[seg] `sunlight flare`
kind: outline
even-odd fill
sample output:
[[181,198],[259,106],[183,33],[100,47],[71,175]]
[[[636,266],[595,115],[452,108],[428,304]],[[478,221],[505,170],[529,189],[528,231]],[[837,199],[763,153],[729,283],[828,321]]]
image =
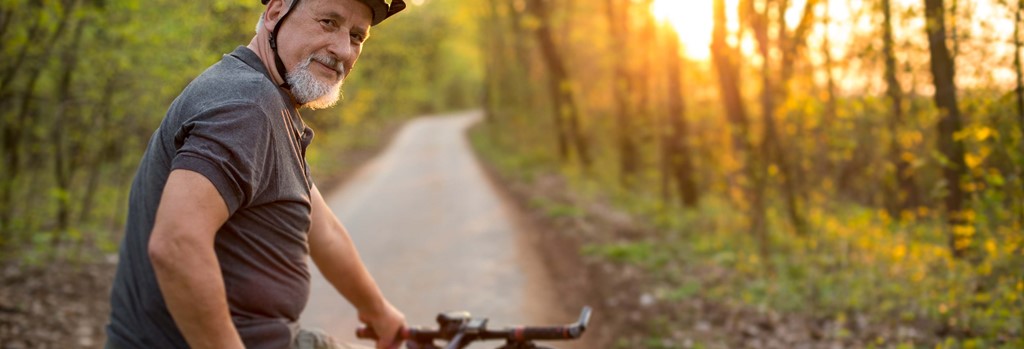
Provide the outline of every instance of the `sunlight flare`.
[[651,8],[654,16],[658,21],[672,26],[678,34],[685,53],[688,57],[700,60],[707,59],[711,53],[709,48],[713,26],[713,12],[712,1],[659,0],[655,0]]

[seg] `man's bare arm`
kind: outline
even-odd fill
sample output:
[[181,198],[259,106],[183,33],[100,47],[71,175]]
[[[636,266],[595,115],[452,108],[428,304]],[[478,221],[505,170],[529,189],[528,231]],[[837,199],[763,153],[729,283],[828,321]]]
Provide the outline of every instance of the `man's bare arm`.
[[227,206],[217,190],[207,178],[198,173],[185,170],[174,170],[169,176],[162,195],[148,249],[159,286],[172,317],[191,348],[245,348],[231,320],[221,269],[214,250],[214,239],[218,230],[229,216]]
[[[311,256],[321,272],[334,287],[358,309],[360,320],[376,329],[378,333],[387,333],[396,334],[404,324],[404,316],[393,307],[383,296],[374,280],[363,264],[355,247],[346,229],[330,210],[318,189],[314,186],[311,191],[312,223],[309,238]],[[390,339],[395,337],[382,335],[377,347],[382,348],[397,347],[400,343],[392,343]]]

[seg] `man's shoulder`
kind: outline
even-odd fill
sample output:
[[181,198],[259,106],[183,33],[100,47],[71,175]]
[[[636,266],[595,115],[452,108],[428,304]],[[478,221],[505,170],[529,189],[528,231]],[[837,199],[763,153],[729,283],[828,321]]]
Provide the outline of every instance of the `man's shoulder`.
[[[229,71],[218,71],[216,64],[192,81],[170,106],[166,116],[160,127],[167,137],[172,137],[176,143],[181,141],[182,131],[195,132],[190,128],[200,125],[214,126],[222,130],[231,130],[238,134],[262,133],[273,128],[272,124],[279,122],[272,116],[279,115],[285,106],[274,85],[268,81],[264,83],[258,79],[267,79],[241,70],[235,70],[235,75]],[[227,133],[220,136],[228,137]]]
[[217,125],[222,128],[235,122],[239,127],[228,127],[244,133],[261,132],[279,128],[274,126],[282,122],[281,115],[291,114],[294,109],[288,103],[287,96],[266,76],[265,72],[233,54],[229,54],[191,81],[170,106],[160,127],[168,137],[179,137],[182,129],[204,124]]
[[230,55],[225,55],[223,59],[214,64],[186,87],[183,93],[191,96],[219,100],[248,101],[260,104],[271,101],[282,100],[281,91],[261,72],[257,71],[241,60]]

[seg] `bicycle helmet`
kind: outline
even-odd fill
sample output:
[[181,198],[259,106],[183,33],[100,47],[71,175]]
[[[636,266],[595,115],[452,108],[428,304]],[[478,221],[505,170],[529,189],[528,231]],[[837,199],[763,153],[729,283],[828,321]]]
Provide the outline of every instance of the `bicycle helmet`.
[[[376,25],[384,20],[406,8],[406,3],[402,0],[392,0],[390,5],[383,0],[358,0],[371,8],[373,15],[372,25]],[[292,6],[289,8],[289,12],[294,7],[298,0],[292,2]],[[261,4],[265,5],[270,1],[268,0],[261,0]]]
[[[371,26],[377,25],[384,20],[401,11],[406,8],[405,0],[392,0],[390,5],[383,0],[359,0],[370,8],[373,16]],[[293,0],[288,9],[275,26],[273,31],[270,34],[269,43],[274,54],[276,68],[284,81],[280,86],[286,89],[290,89],[290,85],[285,77],[288,71],[278,53],[277,42],[277,36],[283,22],[296,6],[299,0]],[[261,4],[265,5],[271,0],[261,0]]]

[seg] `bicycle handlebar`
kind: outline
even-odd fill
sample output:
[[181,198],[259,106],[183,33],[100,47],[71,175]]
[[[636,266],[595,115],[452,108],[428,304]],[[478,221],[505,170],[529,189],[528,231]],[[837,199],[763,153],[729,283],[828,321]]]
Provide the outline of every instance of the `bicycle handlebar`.
[[[436,339],[449,341],[449,348],[460,348],[465,344],[478,340],[488,340],[503,339],[513,342],[527,342],[535,340],[567,340],[580,338],[588,325],[592,310],[590,307],[584,306],[581,311],[579,318],[575,323],[561,326],[518,326],[495,330],[486,329],[487,319],[472,319],[468,313],[442,313],[437,318],[439,329],[427,329],[418,327],[404,328],[397,334],[400,339],[418,342],[431,342]],[[356,330],[357,338],[378,340],[376,332],[370,327],[362,326]]]

